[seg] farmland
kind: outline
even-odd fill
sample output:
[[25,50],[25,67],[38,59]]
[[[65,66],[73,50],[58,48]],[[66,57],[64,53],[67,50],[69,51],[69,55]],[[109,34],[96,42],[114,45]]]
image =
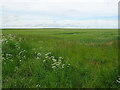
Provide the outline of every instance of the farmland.
[[4,29],[6,30],[3,30],[2,55],[3,59],[2,60],[3,78],[2,82],[3,84],[3,88],[58,88],[115,88],[119,87],[118,82],[117,84],[116,80],[118,69],[118,45],[117,47],[118,31],[115,29]]

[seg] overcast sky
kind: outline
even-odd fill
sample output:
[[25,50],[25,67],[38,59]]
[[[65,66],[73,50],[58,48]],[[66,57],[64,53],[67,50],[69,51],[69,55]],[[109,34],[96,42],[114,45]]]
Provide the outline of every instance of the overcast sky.
[[51,27],[57,28],[55,27],[74,28],[117,28],[118,22],[118,1],[120,0],[2,0],[2,4],[0,10],[1,11],[0,13],[2,16],[1,20],[2,18],[2,27],[41,27],[41,28],[45,27],[47,28]]

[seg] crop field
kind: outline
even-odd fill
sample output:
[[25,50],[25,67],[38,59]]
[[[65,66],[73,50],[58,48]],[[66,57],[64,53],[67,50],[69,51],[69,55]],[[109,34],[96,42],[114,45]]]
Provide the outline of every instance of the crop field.
[[118,73],[118,47],[117,43],[118,37],[118,31],[115,29],[8,29],[10,30],[6,29],[2,31],[3,35],[2,36],[2,74],[2,82],[3,88],[58,88],[116,88],[120,87],[120,86],[116,81]]

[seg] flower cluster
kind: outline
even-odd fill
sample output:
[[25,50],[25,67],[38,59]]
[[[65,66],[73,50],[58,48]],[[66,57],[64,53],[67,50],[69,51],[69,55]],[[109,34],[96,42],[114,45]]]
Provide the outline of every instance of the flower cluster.
[[6,35],[2,35],[2,43],[8,43],[8,41],[11,41],[15,39],[15,36],[11,35],[13,34],[8,34],[5,36]]
[[[2,57],[3,65],[7,65],[9,61],[10,63],[14,65],[15,69],[15,71],[17,71],[19,66],[24,62],[27,60],[33,59],[36,60],[40,60],[40,61],[45,69],[46,70],[53,70],[57,71],[55,70],[65,69],[65,68],[70,66],[70,64],[65,64],[64,62],[64,58],[62,57],[58,57],[54,56],[51,52],[45,53],[47,54],[42,54],[41,52],[37,52],[39,51],[35,48],[33,47],[31,50],[31,46],[29,49],[28,46],[29,48],[28,44],[24,44],[25,42],[24,43],[23,38],[19,37],[12,36],[10,33],[9,35],[3,36],[3,43],[4,49],[3,47]],[[12,63],[17,63],[15,64]],[[17,65],[17,69],[16,67]]]
[[30,59],[33,58],[37,60],[41,58],[41,54],[42,53],[38,52],[37,51],[34,47],[33,49],[29,48],[31,50],[26,49],[29,47],[25,45],[28,45],[23,43],[26,43],[24,41],[25,39],[21,37],[17,37],[11,34],[6,34],[8,35],[2,35],[2,40],[1,41],[3,45],[2,60],[2,62],[3,60],[5,64],[6,62],[5,63],[6,59],[8,61],[13,62],[15,58],[17,60],[20,65],[22,62]]
[[40,58],[42,54],[37,52],[33,53],[35,54],[35,57],[37,60],[40,59]]
[[42,85],[38,84],[37,83],[36,88],[40,88],[41,86]]
[[118,76],[118,79],[116,80],[119,84],[120,82],[120,76]]
[[59,57],[57,58],[50,53],[52,52],[49,52],[45,54],[45,60],[44,58],[43,63],[49,65],[51,69],[52,68],[54,70],[61,69],[65,67],[65,64],[63,62],[63,57]]

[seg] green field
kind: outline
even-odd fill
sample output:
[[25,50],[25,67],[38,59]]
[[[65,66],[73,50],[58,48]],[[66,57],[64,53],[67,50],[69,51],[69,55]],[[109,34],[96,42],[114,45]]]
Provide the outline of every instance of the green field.
[[9,30],[5,29],[7,30],[3,30],[3,40],[2,49],[3,55],[2,53],[3,59],[2,63],[3,75],[3,88],[57,88],[116,88],[120,87],[118,83],[116,82],[118,70],[118,45],[117,47],[118,31],[115,29],[23,29]]

